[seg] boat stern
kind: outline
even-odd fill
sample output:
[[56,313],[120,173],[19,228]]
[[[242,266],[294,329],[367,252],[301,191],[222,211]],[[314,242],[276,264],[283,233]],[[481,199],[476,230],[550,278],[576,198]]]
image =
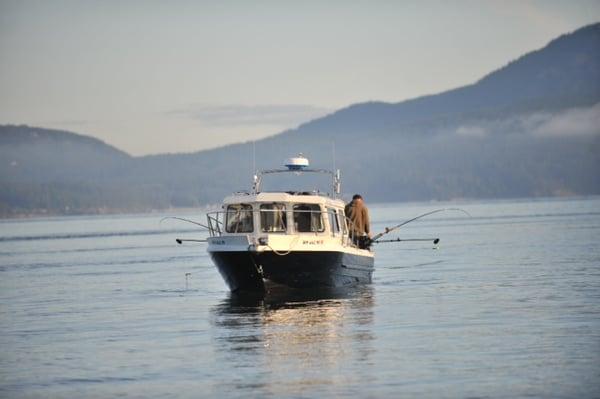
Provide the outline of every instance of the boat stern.
[[211,258],[215,264],[219,272],[232,292],[241,292],[245,291],[260,292],[264,292],[265,288],[262,274],[252,251],[253,246],[248,235],[236,235],[234,236],[227,236],[209,237],[207,240],[208,246],[207,250]]

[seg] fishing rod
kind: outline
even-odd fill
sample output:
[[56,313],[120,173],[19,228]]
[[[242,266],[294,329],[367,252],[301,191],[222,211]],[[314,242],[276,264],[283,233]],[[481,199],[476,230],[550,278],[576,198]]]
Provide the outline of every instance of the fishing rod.
[[170,217],[165,217],[161,219],[159,223],[162,223],[164,220],[169,219],[174,219],[191,223],[201,227],[205,229],[209,230],[211,229],[207,226],[201,223],[187,219],[179,217],[169,216]]
[[189,239],[182,239],[176,238],[176,242],[179,244],[182,244],[184,242],[199,242],[203,243],[208,241],[207,240]]
[[372,243],[384,243],[395,242],[416,241],[423,241],[427,242],[431,241],[435,245],[439,243],[440,239],[438,238],[423,238],[405,239],[395,238],[397,239],[379,240]]
[[384,231],[374,236],[370,241],[372,243],[376,242],[380,238],[385,235],[409,223],[430,215],[441,212],[446,211],[459,211],[471,217],[469,213],[462,209],[458,208],[442,208],[422,214],[392,227],[386,227]]

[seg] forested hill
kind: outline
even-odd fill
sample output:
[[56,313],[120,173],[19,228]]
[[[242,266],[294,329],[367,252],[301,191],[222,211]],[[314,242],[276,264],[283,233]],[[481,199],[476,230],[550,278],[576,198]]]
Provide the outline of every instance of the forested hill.
[[407,130],[400,127],[418,125],[418,129],[408,129],[410,133],[422,135],[437,132],[428,128],[429,124],[478,118],[502,117],[508,114],[531,112],[536,110],[551,111],[594,104],[600,100],[600,23],[585,27],[571,34],[564,35],[552,41],[544,48],[527,54],[486,76],[474,84],[435,95],[426,96],[398,103],[372,102],[352,105],[331,115],[305,124],[299,130],[304,133],[324,134],[339,138],[340,132],[361,134],[386,133],[407,135]]
[[109,174],[132,159],[129,155],[97,139],[88,136],[62,131],[22,126],[0,126],[0,153],[2,161],[9,161],[8,168],[3,168],[1,172],[2,181],[25,182],[46,182],[56,179],[85,179]]
[[[372,102],[353,105],[275,136],[256,142],[257,168],[279,167],[285,157],[301,152],[308,156],[315,167],[330,167],[333,141],[335,144],[337,165],[343,173],[343,191],[348,194],[361,191],[369,201],[440,200],[463,198],[495,198],[537,196],[600,194],[600,24],[595,24],[555,39],[543,48],[525,55],[470,85],[446,92],[397,103]],[[0,213],[5,216],[26,213],[92,213],[108,211],[134,211],[215,203],[230,192],[250,187],[253,144],[244,143],[196,153],[132,157],[100,141],[71,133],[24,126],[0,126]]]

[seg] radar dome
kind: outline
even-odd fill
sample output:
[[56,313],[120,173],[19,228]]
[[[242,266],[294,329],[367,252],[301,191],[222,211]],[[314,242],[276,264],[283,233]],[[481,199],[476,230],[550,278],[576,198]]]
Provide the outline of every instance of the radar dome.
[[309,166],[309,162],[307,158],[302,155],[304,154],[300,154],[296,157],[292,157],[285,160],[285,166],[290,170],[301,170],[306,168]]

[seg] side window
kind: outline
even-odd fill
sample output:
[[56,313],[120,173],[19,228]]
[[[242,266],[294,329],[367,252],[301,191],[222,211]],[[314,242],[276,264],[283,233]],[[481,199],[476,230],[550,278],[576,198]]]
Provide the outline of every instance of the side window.
[[262,204],[260,207],[260,212],[261,228],[262,232],[285,232],[287,228],[287,220],[286,212],[284,204],[272,203],[274,204]]
[[336,235],[340,232],[340,227],[338,221],[337,213],[335,209],[331,208],[327,208],[327,211],[329,224],[331,231],[330,231],[332,235]]
[[344,211],[340,210],[338,210],[338,219],[339,223],[341,226],[343,234],[346,235],[348,230],[345,218],[345,214]]
[[293,206],[294,227],[297,232],[324,232],[324,225],[321,210],[319,204],[297,204]]
[[231,233],[249,233],[253,232],[253,218],[252,205],[248,204],[236,204],[227,206],[226,219],[226,232]]

